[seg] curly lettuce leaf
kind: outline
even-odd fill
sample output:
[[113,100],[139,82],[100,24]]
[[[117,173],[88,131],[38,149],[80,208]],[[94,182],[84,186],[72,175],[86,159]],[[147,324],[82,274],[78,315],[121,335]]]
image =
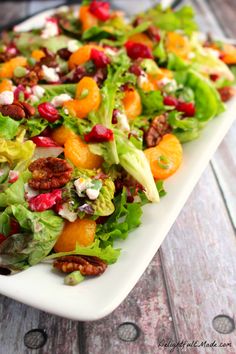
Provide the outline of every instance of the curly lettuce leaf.
[[15,141],[10,141],[0,138],[0,163],[3,162],[7,162],[11,165],[9,166],[14,166],[18,163],[22,163],[26,166],[30,161],[34,153],[35,148],[35,144],[31,141],[29,140],[25,142]]
[[16,136],[20,123],[7,116],[3,116],[0,112],[0,138],[7,139],[12,139]]
[[123,189],[122,193],[116,197],[114,201],[115,207],[115,211],[108,219],[104,224],[98,226],[97,229],[96,236],[101,240],[103,244],[108,245],[112,245],[115,239],[126,239],[129,233],[130,232],[135,229],[141,224],[141,220],[142,212],[141,203],[127,203],[127,194],[125,189]]
[[100,242],[97,238],[92,245],[86,247],[82,247],[77,244],[75,250],[70,252],[65,252],[55,253],[46,257],[45,260],[50,260],[70,255],[77,255],[92,256],[97,257],[101,259],[109,264],[112,264],[116,262],[120,254],[120,249],[114,249],[110,244],[106,247],[102,248],[100,246]]
[[178,10],[174,11],[170,8],[163,10],[161,5],[157,5],[156,7],[152,8],[144,13],[137,15],[145,20],[151,20],[154,25],[163,30],[169,31],[182,30],[187,34],[190,35],[198,28],[196,23],[194,19],[194,9],[190,6],[183,6]]
[[13,235],[7,238],[0,246],[0,264],[5,267],[21,270],[38,263],[44,259],[52,249],[57,240],[57,239],[61,232],[64,224],[62,218],[58,217],[53,211],[36,212],[32,212],[22,205],[12,205],[4,212],[13,217],[19,222],[23,233]]
[[0,192],[1,190],[0,197],[0,208],[4,208],[14,204],[20,204],[24,205],[26,203],[24,195],[25,195],[24,184],[28,179],[30,175],[30,172],[26,171],[21,174],[16,182],[12,184],[7,183],[2,186],[1,184],[0,187]]
[[139,91],[140,93],[142,103],[143,111],[142,113],[148,115],[152,115],[164,109],[163,99],[162,95],[160,91],[151,91],[145,92],[140,89]]

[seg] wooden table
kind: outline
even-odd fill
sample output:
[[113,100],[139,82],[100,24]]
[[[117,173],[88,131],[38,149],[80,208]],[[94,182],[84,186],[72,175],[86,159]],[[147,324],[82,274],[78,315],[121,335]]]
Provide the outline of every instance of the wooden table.
[[[187,353],[236,353],[235,317],[236,313],[236,243],[235,236],[236,214],[236,151],[235,147],[236,125],[234,124],[215,154],[174,225],[146,271],[136,286],[123,303],[110,315],[99,321],[87,323],[76,322],[53,316],[0,296],[0,354],[21,354],[26,353],[49,354],[153,354],[170,352],[172,344],[184,340],[191,342],[195,340],[222,343],[229,346],[222,348],[193,347],[177,348],[171,351],[178,354],[183,351]],[[236,37],[236,0],[192,0],[188,2],[197,10],[197,19],[203,31],[210,31],[217,36]],[[0,5],[0,23],[4,24],[13,19],[31,13],[37,8],[59,3],[57,0],[44,2],[5,2]],[[30,350],[25,344],[33,346],[41,345],[46,342],[40,349]],[[137,9],[137,1],[131,0],[126,4],[134,4]],[[169,342],[169,348],[162,345]],[[35,328],[36,332],[28,332]]]

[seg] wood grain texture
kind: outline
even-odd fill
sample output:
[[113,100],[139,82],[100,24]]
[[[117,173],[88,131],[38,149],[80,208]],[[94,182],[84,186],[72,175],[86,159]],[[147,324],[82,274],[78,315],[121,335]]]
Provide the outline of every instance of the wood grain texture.
[[[236,242],[234,230],[229,222],[228,214],[223,202],[218,193],[218,187],[213,172],[208,167],[172,229],[162,244],[161,251],[170,298],[172,313],[176,326],[177,335],[180,340],[203,340],[232,343],[232,348],[224,349],[224,353],[236,353],[236,338],[235,333],[228,335],[221,335],[212,328],[212,321],[215,316],[222,314],[227,315],[233,318],[236,312],[236,283],[235,279],[236,271]],[[212,353],[211,349],[201,348],[191,349],[186,353]],[[214,353],[222,353],[221,349],[215,349]]]
[[[85,343],[86,353],[93,354],[119,354],[123,353],[128,354],[152,354],[157,353],[157,344],[164,338],[176,341],[175,333],[170,311],[159,253],[158,252],[136,286],[123,303],[110,315],[104,319],[96,322],[89,322],[84,324]],[[118,334],[118,326],[126,322],[131,322],[136,324],[140,330],[140,335],[135,342],[125,342],[119,339]]]

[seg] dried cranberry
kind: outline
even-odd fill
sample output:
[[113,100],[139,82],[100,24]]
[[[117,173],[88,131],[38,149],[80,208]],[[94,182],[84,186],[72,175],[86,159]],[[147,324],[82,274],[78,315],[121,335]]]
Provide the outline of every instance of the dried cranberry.
[[66,48],[62,48],[58,50],[57,53],[61,59],[65,60],[67,61],[71,55],[73,53],[71,52]]
[[44,103],[39,104],[38,109],[38,111],[41,117],[42,117],[48,121],[52,123],[59,119],[60,118],[59,114],[57,110],[52,104],[48,102],[44,102]]
[[110,60],[107,55],[103,52],[96,49],[92,48],[90,58],[94,63],[97,68],[103,68],[107,66],[110,62]]
[[0,232],[0,244],[6,240],[6,237],[2,234]]
[[175,97],[169,96],[165,96],[163,99],[163,101],[164,105],[171,106],[177,107],[176,106],[178,105],[178,101]]
[[178,111],[183,112],[185,116],[190,117],[194,116],[195,114],[195,107],[194,103],[190,102],[183,102],[179,101],[176,108]]
[[127,41],[125,45],[127,52],[128,56],[132,59],[145,58],[153,58],[153,56],[150,48],[144,44],[140,43],[136,43],[131,41]]
[[99,124],[95,125],[89,133],[84,136],[85,141],[89,143],[95,143],[106,142],[110,141],[114,139],[113,131],[112,130],[105,127],[102,125]]
[[117,124],[118,122],[117,116],[119,115],[120,111],[118,109],[114,109],[113,111],[112,120],[112,124]]
[[48,193],[44,193],[30,199],[29,202],[29,206],[32,211],[37,211],[39,212],[44,211],[50,209],[55,205],[62,202],[62,191],[59,189],[57,189],[52,192]]
[[129,203],[133,203],[134,201],[134,196],[133,196],[131,191],[129,187],[126,187],[127,197],[127,202]]
[[20,227],[19,223],[14,219],[11,219],[10,222],[10,229],[9,236],[16,234],[20,232]]
[[210,77],[211,80],[215,82],[216,81],[219,79],[219,75],[217,74],[211,74]]
[[40,136],[36,136],[30,139],[35,143],[37,147],[58,147],[59,145],[53,140],[49,137]]
[[14,183],[18,180],[19,176],[19,172],[17,171],[11,170],[9,173],[9,177],[8,182],[10,183]]
[[40,133],[42,135],[40,136],[49,137],[52,133],[52,128],[48,127],[47,127]]
[[135,64],[134,64],[130,67],[129,72],[130,72],[137,76],[141,76],[142,74],[142,70],[139,65]]
[[89,8],[90,13],[91,13],[97,18],[101,21],[107,21],[110,17],[110,4],[107,2],[103,2],[95,0],[93,0],[90,5]]

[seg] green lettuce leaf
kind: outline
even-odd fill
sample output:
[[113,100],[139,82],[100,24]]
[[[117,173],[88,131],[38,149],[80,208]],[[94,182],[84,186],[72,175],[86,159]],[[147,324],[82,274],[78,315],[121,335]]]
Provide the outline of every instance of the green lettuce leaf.
[[22,204],[22,205],[26,204],[26,202],[24,196],[25,195],[24,184],[28,179],[30,175],[30,172],[26,171],[26,172],[21,173],[18,179],[15,183],[11,184],[6,184],[6,188],[5,190],[1,190],[0,197],[0,208],[4,208],[14,204]]
[[97,228],[96,236],[101,240],[103,244],[108,245],[112,245],[115,239],[125,239],[131,231],[137,228],[141,224],[141,220],[142,212],[141,203],[127,203],[127,194],[125,189],[123,189],[122,193],[115,198],[114,202],[115,206],[115,210],[113,214],[109,217],[106,223],[99,225]]
[[0,112],[0,138],[7,139],[12,139],[16,136],[18,128],[20,124],[20,123],[7,116],[3,116]]
[[112,264],[116,262],[120,254],[120,249],[114,249],[110,244],[106,247],[102,248],[100,246],[100,242],[97,238],[97,240],[95,240],[93,244],[87,247],[82,247],[78,245],[76,247],[74,251],[69,252],[65,252],[55,253],[46,257],[45,260],[50,260],[62,257],[69,255],[76,255],[93,256],[97,257],[101,259],[109,264]]
[[18,163],[23,163],[25,167],[30,161],[33,155],[35,148],[35,144],[31,141],[22,142],[16,141],[8,141],[4,139],[0,138],[0,163],[3,162],[8,162],[11,166],[15,166]]
[[129,174],[143,186],[148,199],[152,202],[159,202],[159,196],[152,173],[149,164],[143,151],[136,148],[122,132],[116,131],[115,133],[117,148],[120,164]]
[[162,95],[160,91],[151,91],[145,92],[140,89],[139,91],[140,93],[142,103],[143,111],[142,113],[148,115],[152,115],[164,109],[163,99]]
[[110,178],[106,178],[104,182],[99,194],[98,198],[94,201],[88,201],[88,203],[92,206],[94,211],[94,215],[99,216],[106,216],[111,215],[114,211],[114,205],[112,202],[113,197],[114,199],[115,186],[113,182]]
[[28,133],[30,137],[34,137],[35,136],[40,135],[40,134],[49,124],[49,123],[46,119],[40,118],[30,118],[25,121],[24,125],[27,130]]
[[52,249],[63,228],[64,224],[62,218],[56,216],[53,211],[35,212],[28,211],[23,205],[13,205],[8,207],[6,211],[8,215],[13,216],[19,223],[22,229],[22,233],[13,235],[0,244],[0,262],[2,266],[20,270],[36,264],[44,259]]

